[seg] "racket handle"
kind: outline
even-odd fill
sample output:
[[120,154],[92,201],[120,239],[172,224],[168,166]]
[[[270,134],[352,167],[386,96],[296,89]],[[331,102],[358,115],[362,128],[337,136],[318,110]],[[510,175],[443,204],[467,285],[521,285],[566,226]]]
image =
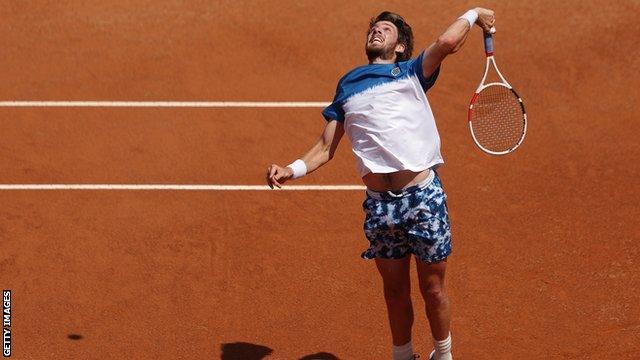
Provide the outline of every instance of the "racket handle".
[[492,34],[487,32],[484,32],[484,42],[485,52],[487,57],[492,56],[493,56],[494,52],[493,45],[493,41]]

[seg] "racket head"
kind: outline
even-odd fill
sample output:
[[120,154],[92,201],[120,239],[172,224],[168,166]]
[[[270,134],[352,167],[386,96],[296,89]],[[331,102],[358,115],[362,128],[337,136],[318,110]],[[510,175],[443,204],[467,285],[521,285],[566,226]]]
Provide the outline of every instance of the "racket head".
[[527,118],[523,102],[514,89],[507,84],[501,83],[492,83],[484,86],[474,95],[469,106],[468,117],[470,130],[474,141],[481,150],[492,155],[504,155],[512,152],[518,148],[522,143],[526,134],[527,126]]

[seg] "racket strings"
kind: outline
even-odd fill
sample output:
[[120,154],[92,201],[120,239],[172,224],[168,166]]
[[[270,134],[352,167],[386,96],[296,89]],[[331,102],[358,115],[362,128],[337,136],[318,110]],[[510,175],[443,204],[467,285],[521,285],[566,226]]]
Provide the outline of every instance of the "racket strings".
[[488,150],[495,152],[500,152],[509,151],[519,143],[525,132],[525,126],[524,113],[518,97],[512,90],[506,87],[498,85],[493,85],[482,90],[479,94],[474,104],[471,119],[472,130],[477,141],[480,145]]

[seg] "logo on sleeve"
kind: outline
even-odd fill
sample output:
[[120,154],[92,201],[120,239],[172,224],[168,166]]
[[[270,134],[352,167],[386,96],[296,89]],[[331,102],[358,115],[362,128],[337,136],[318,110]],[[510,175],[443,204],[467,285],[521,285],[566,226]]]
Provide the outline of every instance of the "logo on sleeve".
[[399,67],[395,67],[391,70],[391,74],[395,77],[397,77],[399,75],[401,71]]

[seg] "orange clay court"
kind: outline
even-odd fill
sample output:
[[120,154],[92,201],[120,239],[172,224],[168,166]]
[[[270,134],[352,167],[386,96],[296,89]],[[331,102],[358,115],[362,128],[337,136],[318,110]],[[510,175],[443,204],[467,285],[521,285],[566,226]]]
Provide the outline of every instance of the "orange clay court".
[[[403,14],[414,30],[417,52],[468,8],[478,5],[496,10],[496,59],[504,75],[523,96],[529,118],[528,134],[521,148],[506,157],[489,157],[474,146],[466,121],[467,106],[485,68],[481,31],[475,27],[462,50],[447,60],[429,98],[439,127],[445,163],[440,172],[448,193],[454,245],[447,282],[452,301],[455,359],[640,359],[640,171],[639,72],[640,4],[636,1],[488,1],[484,2],[408,1],[388,3],[357,1],[195,1],[4,2],[1,11],[0,101],[253,101],[330,102],[340,75],[366,61],[363,47],[369,18],[386,9]],[[374,263],[358,257],[367,244],[362,229],[364,191],[0,190],[0,287],[12,290],[12,359],[388,359],[391,341],[381,284]],[[305,152],[325,126],[319,108],[158,108],[18,107],[0,106],[0,184],[161,184],[264,185],[264,172],[271,162],[286,164]],[[342,142],[334,160],[316,173],[290,185],[361,185],[347,140]],[[414,347],[425,358],[431,349],[430,334],[418,292],[414,290]]]

